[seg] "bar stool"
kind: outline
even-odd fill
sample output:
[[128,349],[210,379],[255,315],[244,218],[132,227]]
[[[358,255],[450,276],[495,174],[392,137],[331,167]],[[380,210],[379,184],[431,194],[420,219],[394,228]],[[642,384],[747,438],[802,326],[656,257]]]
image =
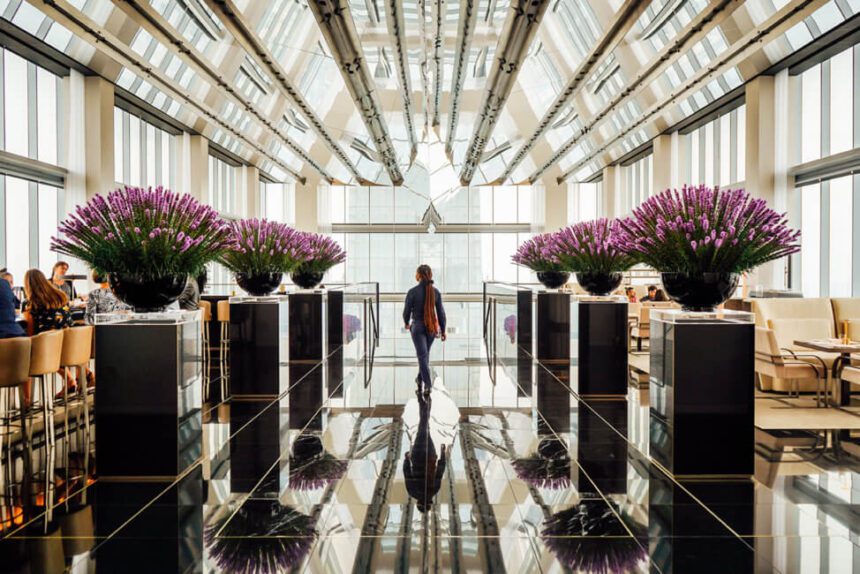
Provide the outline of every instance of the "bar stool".
[[208,399],[209,395],[209,390],[211,371],[210,336],[210,323],[212,316],[212,309],[210,301],[200,300],[199,307],[202,312],[202,343],[203,351],[202,355],[203,361],[203,385],[204,399]]
[[[65,329],[63,338],[60,366],[67,370],[75,368],[78,388],[77,392],[83,403],[81,408],[84,418],[85,436],[89,436],[89,411],[87,395],[86,369],[91,357],[93,344],[94,326],[81,326]],[[69,421],[68,398],[68,392],[63,392],[63,402],[65,409],[66,436],[68,436]],[[80,410],[78,416],[78,427],[80,430]]]
[[[24,386],[29,383],[31,347],[31,339],[27,337],[19,337],[15,338],[0,339],[0,391],[3,391],[6,409],[4,414],[7,424],[6,435],[7,441],[7,449],[11,451],[11,412],[14,401],[14,389],[18,389],[20,405],[24,405]],[[22,445],[27,438],[26,418],[23,414],[24,410],[22,407],[21,413]],[[2,440],[0,440],[0,465],[3,459]],[[4,466],[4,473],[11,468],[11,455],[9,465]],[[11,473],[7,478],[6,483],[11,482]]]
[[60,367],[63,347],[64,330],[50,330],[31,337],[31,352],[29,370],[30,379],[39,379],[42,402],[46,446],[55,446],[54,425],[53,392],[56,375]]
[[230,304],[228,298],[217,302],[217,316],[220,326],[220,336],[219,362],[221,377],[221,397],[223,401],[227,396],[227,384],[229,380],[229,353],[230,341],[229,336],[230,328]]

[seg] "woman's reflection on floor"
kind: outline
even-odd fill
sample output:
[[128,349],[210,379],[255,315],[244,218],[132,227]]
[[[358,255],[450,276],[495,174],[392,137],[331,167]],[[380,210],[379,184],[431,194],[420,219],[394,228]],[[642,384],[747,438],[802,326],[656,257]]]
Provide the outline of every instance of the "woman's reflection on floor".
[[406,488],[411,498],[415,499],[417,509],[423,513],[430,508],[441,487],[459,421],[459,411],[441,381],[437,378],[430,396],[426,398],[417,393],[418,398],[408,401],[404,408],[403,421],[410,440],[410,448],[404,456],[403,471]]

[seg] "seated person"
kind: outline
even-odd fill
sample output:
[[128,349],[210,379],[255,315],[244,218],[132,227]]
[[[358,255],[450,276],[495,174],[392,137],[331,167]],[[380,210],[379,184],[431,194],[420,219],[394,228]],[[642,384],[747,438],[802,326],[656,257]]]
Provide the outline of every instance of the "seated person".
[[24,288],[27,301],[24,308],[24,314],[27,325],[28,334],[35,335],[48,330],[61,329],[72,326],[71,312],[67,295],[48,281],[43,273],[37,269],[30,269],[24,275]]
[[110,313],[118,311],[130,310],[130,307],[116,298],[109,286],[107,274],[102,273],[93,269],[92,276],[92,280],[100,285],[88,293],[85,316],[85,322],[90,325],[94,324],[96,314]]
[[632,286],[628,286],[625,290],[625,295],[627,298],[629,303],[635,303],[637,302],[637,298],[635,290]]
[[649,285],[647,289],[647,295],[641,298],[640,302],[652,302],[656,300],[655,298],[657,293],[658,289],[655,285]]
[[0,339],[4,338],[21,337],[27,335],[22,327],[16,320],[15,307],[13,303],[13,294],[10,286],[7,281],[0,280]]
[[665,302],[669,301],[669,300],[665,293],[662,289],[657,289],[653,300],[655,302]]
[[66,294],[68,300],[73,302],[77,297],[77,293],[72,282],[65,279],[69,269],[69,264],[64,261],[57,261],[52,268],[51,283]]
[[197,278],[189,276],[186,281],[185,287],[177,300],[178,305],[181,310],[194,311],[199,309],[200,292]]
[[5,280],[8,284],[12,293],[14,308],[18,311],[21,307],[21,302],[20,298],[16,295],[14,287],[14,280],[13,276],[10,272],[3,270],[5,271],[0,271],[0,279]]

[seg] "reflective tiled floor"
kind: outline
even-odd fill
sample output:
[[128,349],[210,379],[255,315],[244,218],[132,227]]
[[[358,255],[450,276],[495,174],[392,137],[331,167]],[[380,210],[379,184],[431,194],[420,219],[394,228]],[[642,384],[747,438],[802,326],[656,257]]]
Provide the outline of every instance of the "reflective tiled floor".
[[[0,572],[62,572],[65,560],[73,572],[530,572],[860,572],[860,452],[856,431],[842,428],[757,428],[756,480],[730,482],[674,481],[648,460],[648,391],[631,390],[626,400],[580,401],[563,383],[537,365],[533,380],[515,382],[498,369],[494,383],[486,366],[438,366],[435,387],[428,401],[415,393],[415,368],[377,365],[368,387],[349,384],[326,389],[322,407],[307,409],[286,396],[276,401],[231,401],[206,407],[203,426],[204,458],[177,481],[112,482],[98,479],[96,442],[73,436],[59,442],[52,461],[36,456],[30,480],[22,479],[20,469],[4,475]],[[45,509],[45,468],[50,470],[53,508]],[[128,456],[147,457],[147,452],[128,452]]]

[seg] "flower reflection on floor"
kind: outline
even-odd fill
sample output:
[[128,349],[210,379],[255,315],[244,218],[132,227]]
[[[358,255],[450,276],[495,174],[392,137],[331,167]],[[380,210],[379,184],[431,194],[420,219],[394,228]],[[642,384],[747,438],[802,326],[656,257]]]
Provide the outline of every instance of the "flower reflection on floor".
[[298,490],[312,490],[321,488],[341,478],[347,470],[347,461],[339,459],[327,452],[324,448],[320,437],[312,434],[302,434],[294,442],[289,462],[290,467],[289,476],[289,487]]
[[303,560],[312,547],[317,535],[311,518],[291,507],[282,505],[276,500],[248,499],[234,515],[227,515],[211,524],[205,531],[205,543],[220,568],[227,572],[241,573],[250,572],[265,574],[285,571]]
[[588,499],[582,501],[577,505],[552,515],[545,521],[541,536],[545,543],[556,555],[560,561],[573,571],[595,574],[613,574],[634,571],[636,566],[647,557],[646,551],[630,534],[607,503],[598,499]]
[[562,440],[554,436],[550,436],[542,439],[539,444],[537,452],[526,458],[514,459],[512,463],[518,478],[538,487],[556,490],[570,488],[571,461],[567,447]]

